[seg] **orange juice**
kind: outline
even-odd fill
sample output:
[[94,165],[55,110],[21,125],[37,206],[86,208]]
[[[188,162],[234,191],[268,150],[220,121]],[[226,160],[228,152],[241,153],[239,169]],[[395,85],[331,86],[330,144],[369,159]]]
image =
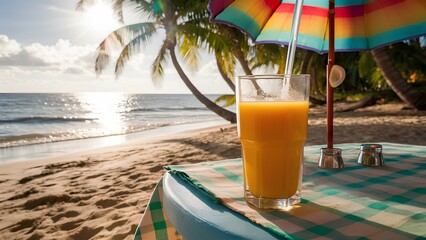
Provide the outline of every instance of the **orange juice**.
[[303,151],[304,143],[307,137],[308,101],[302,102],[239,102],[239,126],[240,138],[243,150],[244,170],[246,182],[251,193],[256,197],[271,198],[288,198],[292,196],[296,193],[298,187],[301,167],[303,158]]

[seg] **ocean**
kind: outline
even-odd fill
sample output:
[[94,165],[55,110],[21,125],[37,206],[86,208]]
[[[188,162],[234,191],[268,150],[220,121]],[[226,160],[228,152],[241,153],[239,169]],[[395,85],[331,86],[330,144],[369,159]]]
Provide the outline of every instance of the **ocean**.
[[[12,161],[43,157],[91,148],[107,146],[122,143],[131,139],[164,135],[186,130],[228,123],[209,110],[192,95],[186,94],[142,94],[108,93],[100,92],[93,93],[0,93],[0,163]],[[207,95],[213,100],[220,95]],[[235,107],[229,109],[235,112]]]

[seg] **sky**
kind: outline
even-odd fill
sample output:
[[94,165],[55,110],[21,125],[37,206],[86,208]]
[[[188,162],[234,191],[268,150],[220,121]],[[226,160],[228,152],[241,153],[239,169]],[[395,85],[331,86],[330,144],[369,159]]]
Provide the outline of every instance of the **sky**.
[[[151,83],[150,68],[164,36],[161,31],[152,42],[148,45],[126,65],[121,76],[116,80],[113,68],[114,62],[98,77],[94,70],[96,56],[95,51],[99,43],[111,32],[121,26],[113,15],[109,5],[97,0],[98,4],[81,12],[75,11],[76,0],[0,0],[0,92],[118,92],[141,93],[190,93],[176,72],[170,59],[165,67],[163,83],[158,87]],[[232,92],[219,74],[213,57],[203,52],[198,72],[186,70],[191,80],[202,93],[209,94],[227,94]],[[124,13],[125,25],[148,20],[138,13],[134,12],[132,6],[126,6]]]

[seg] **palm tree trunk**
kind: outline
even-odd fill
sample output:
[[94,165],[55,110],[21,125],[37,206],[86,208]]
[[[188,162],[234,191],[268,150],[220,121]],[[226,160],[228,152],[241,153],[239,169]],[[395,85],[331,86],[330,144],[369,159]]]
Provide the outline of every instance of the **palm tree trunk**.
[[216,56],[216,63],[220,74],[227,84],[235,94],[235,90],[236,91],[234,82],[230,79],[223,68],[221,64],[221,59],[219,59],[220,57],[217,53]]
[[[235,54],[235,56],[238,61],[243,69],[244,73],[247,75],[253,75],[253,74],[245,58],[244,54],[241,49],[236,40],[233,40],[232,47],[233,51]],[[252,80],[252,83],[259,95],[261,95],[265,93],[263,91],[256,81]],[[230,31],[231,36],[233,36],[235,35],[231,32]],[[236,39],[234,36],[233,39]]]
[[253,75],[251,71],[250,67],[249,67],[244,55],[240,48],[240,47],[236,42],[231,45],[233,45],[232,48],[235,53],[237,59],[243,69],[243,70],[246,75]]
[[177,59],[176,54],[174,50],[174,46],[172,44],[169,48],[171,58],[174,66],[178,73],[180,77],[188,88],[197,99],[207,107],[207,108],[226,120],[232,123],[236,123],[237,120],[236,113],[227,110],[219,106],[212,101],[206,97],[194,86],[181,67]]
[[406,80],[402,77],[400,72],[398,71],[389,55],[386,51],[385,47],[372,50],[372,54],[376,63],[381,70],[385,78],[387,83],[398,96],[402,101],[418,110],[426,110],[426,96],[422,94],[406,82]]

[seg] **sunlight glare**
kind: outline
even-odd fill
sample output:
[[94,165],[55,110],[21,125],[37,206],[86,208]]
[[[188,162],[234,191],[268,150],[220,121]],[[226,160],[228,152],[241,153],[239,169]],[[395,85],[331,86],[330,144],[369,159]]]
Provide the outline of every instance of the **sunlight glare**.
[[84,93],[79,97],[84,106],[92,116],[90,117],[97,119],[96,121],[101,127],[100,131],[104,134],[120,134],[125,132],[126,126],[122,117],[121,113],[127,109],[125,105],[127,98],[124,94],[116,93],[100,92],[98,93]]
[[111,5],[110,5],[103,1],[97,0],[95,4],[89,7],[84,11],[83,18],[85,24],[89,31],[92,31],[99,34],[106,35],[114,30],[119,27],[119,23],[112,9]]

